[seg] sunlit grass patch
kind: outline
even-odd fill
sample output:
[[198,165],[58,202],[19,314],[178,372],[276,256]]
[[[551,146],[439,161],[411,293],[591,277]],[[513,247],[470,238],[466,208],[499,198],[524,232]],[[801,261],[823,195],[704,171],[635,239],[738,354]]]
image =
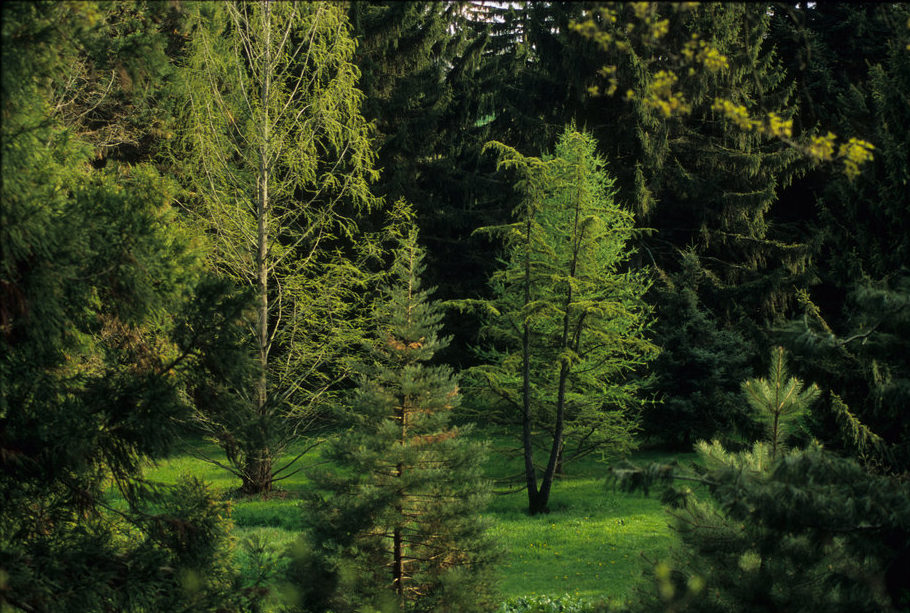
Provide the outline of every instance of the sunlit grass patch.
[[[520,596],[540,596],[622,600],[631,595],[648,563],[641,555],[644,551],[650,560],[663,558],[675,539],[660,503],[651,498],[617,492],[606,485],[608,464],[592,456],[565,467],[565,473],[556,480],[550,500],[550,513],[532,517],[527,514],[527,493],[521,489],[522,478],[496,482],[497,490],[519,490],[512,493],[493,496],[485,512],[491,521],[491,530],[508,552],[500,570],[503,600]],[[261,562],[252,552],[257,545],[278,572],[283,564],[281,553],[305,531],[305,494],[310,484],[304,470],[276,483],[276,490],[266,497],[241,497],[235,492],[240,480],[224,469],[201,459],[200,455],[223,460],[218,447],[200,440],[188,441],[181,451],[148,467],[146,477],[154,482],[175,483],[181,475],[192,475],[209,482],[215,494],[228,501],[237,544],[238,567],[251,574]],[[493,479],[516,476],[521,470],[521,455],[505,453],[516,441],[500,432],[490,430],[474,435],[492,440],[492,453],[487,474]],[[672,459],[668,454],[650,452],[633,455],[633,459],[642,463]],[[313,467],[321,461],[318,447],[301,459],[302,466]],[[275,463],[279,467],[295,456],[292,448]]]

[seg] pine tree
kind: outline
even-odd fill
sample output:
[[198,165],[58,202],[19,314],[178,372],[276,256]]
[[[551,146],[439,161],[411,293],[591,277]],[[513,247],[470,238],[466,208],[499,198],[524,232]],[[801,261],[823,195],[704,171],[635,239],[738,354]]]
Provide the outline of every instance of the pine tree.
[[[906,520],[910,511],[910,495],[897,479],[871,474],[853,461],[835,456],[813,441],[806,449],[785,449],[783,442],[820,393],[815,384],[804,389],[803,381],[788,375],[784,349],[774,348],[768,379],[750,379],[743,383],[744,397],[767,428],[767,440],[757,441],[750,450],[731,454],[718,441],[697,443],[700,467],[689,469],[657,464],[644,468],[628,464],[613,469],[612,476],[623,489],[646,491],[658,485],[684,545],[673,553],[672,566],[662,562],[654,570],[658,593],[640,603],[640,610],[653,610],[662,604],[667,610],[690,611],[742,610],[847,611],[899,610],[909,604],[904,578],[910,566],[910,549]],[[698,500],[690,487],[703,487],[711,500]]]
[[175,107],[172,88],[175,61],[181,53],[184,40],[185,14],[179,3],[140,2],[102,2],[93,4],[92,26],[85,31],[67,61],[65,78],[58,79],[53,96],[54,111],[65,125],[93,148],[93,167],[102,169],[109,163],[159,162],[165,145],[174,136]]
[[267,493],[281,468],[272,462],[306,423],[312,422],[348,374],[347,350],[363,332],[356,308],[362,275],[354,260],[352,239],[358,232],[356,217],[374,203],[367,184],[375,177],[367,125],[359,111],[362,96],[356,88],[357,71],[352,62],[354,48],[342,6],[331,3],[272,3],[266,0],[254,3],[195,4],[197,14],[182,75],[188,106],[185,118],[181,170],[193,197],[187,205],[214,244],[213,267],[236,284],[254,288],[258,303],[252,334],[258,357],[258,377],[236,390],[247,398],[246,412],[221,416],[201,408],[202,423],[224,449],[245,493]]
[[[507,259],[491,281],[494,299],[479,303],[493,313],[486,328],[488,343],[481,356],[489,363],[474,370],[474,375],[493,396],[519,415],[530,513],[546,512],[553,480],[561,461],[596,449],[616,453],[631,449],[639,381],[633,377],[657,352],[646,337],[649,310],[641,298],[649,285],[643,273],[624,270],[629,254],[626,246],[633,232],[633,217],[613,199],[612,182],[590,136],[567,128],[550,159],[529,158],[500,143],[490,143],[499,155],[501,168],[515,168],[519,177],[518,188],[524,199],[513,224],[489,229],[506,237]],[[550,452],[539,482],[534,457],[533,430],[540,428]]]
[[[377,606],[390,601],[405,611],[478,611],[490,606],[491,566],[497,559],[496,549],[487,535],[482,514],[488,490],[482,476],[485,447],[469,438],[470,427],[453,427],[450,414],[460,401],[456,379],[447,367],[429,365],[436,351],[449,341],[439,336],[442,313],[429,298],[432,290],[422,288],[423,250],[418,246],[416,230],[409,224],[397,237],[389,283],[377,312],[378,329],[373,347],[373,363],[366,366],[364,377],[345,416],[350,427],[326,452],[339,468],[318,478],[317,484],[326,494],[314,507],[313,551],[317,554],[317,567],[330,578],[310,587],[311,606],[319,601],[337,611],[349,611],[366,604]],[[303,572],[300,580],[309,581],[312,572]]]
[[[242,605],[234,580],[224,508],[201,483],[190,478],[176,487],[155,486],[142,479],[144,465],[170,452],[192,413],[184,392],[204,361],[233,363],[242,375],[243,348],[234,344],[240,316],[249,302],[206,274],[191,234],[172,209],[176,186],[147,165],[92,170],[92,145],[74,134],[54,102],[83,43],[97,40],[97,5],[19,2],[2,6],[2,201],[0,213],[0,497],[0,609],[40,611],[232,610]],[[119,492],[124,504],[110,505],[109,489]]]
[[[907,528],[910,515],[910,499],[907,488],[897,479],[869,473],[855,462],[838,456],[813,444],[808,449],[783,452],[772,462],[768,445],[760,442],[751,452],[729,453],[716,443],[698,445],[701,468],[690,470],[660,464],[645,468],[627,466],[613,471],[622,488],[646,490],[662,483],[664,501],[672,501],[675,528],[684,543],[669,562],[655,566],[655,592],[631,609],[642,611],[781,611],[901,611],[910,605],[905,579],[910,568],[910,535]],[[698,501],[691,488],[699,487],[710,500]]]
[[814,384],[803,390],[803,383],[794,377],[788,377],[785,355],[783,347],[777,347],[772,352],[768,379],[760,378],[749,379],[743,383],[742,388],[749,404],[755,412],[757,418],[767,425],[768,437],[771,444],[771,461],[777,458],[778,454],[783,448],[785,439],[800,418],[804,418],[809,407],[819,394],[818,387]]

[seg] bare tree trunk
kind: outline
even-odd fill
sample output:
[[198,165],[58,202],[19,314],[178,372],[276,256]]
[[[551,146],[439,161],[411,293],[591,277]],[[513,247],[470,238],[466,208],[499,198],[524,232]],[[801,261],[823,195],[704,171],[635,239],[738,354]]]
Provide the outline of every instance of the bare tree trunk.
[[[269,324],[268,315],[269,303],[268,292],[269,252],[269,171],[268,162],[269,124],[268,103],[270,80],[269,72],[271,63],[270,44],[270,7],[269,0],[264,0],[264,13],[263,26],[265,37],[265,54],[262,71],[261,98],[264,115],[261,128],[263,137],[260,147],[259,158],[257,217],[257,251],[256,255],[257,277],[257,290],[259,304],[256,331],[259,365],[259,377],[257,382],[256,413],[262,417],[268,410],[268,390]],[[267,443],[254,458],[247,458],[243,489],[248,493],[262,493],[270,490],[272,479],[271,469],[272,459]]]
[[[538,505],[538,490],[536,472],[533,462],[531,401],[530,396],[530,328],[526,322],[523,326],[522,347],[522,438],[529,508],[529,513],[533,515],[539,512]],[[527,305],[530,301],[530,235],[532,228],[530,214],[526,226],[526,239],[528,243],[528,249],[525,260],[524,283],[524,304]]]
[[[399,523],[394,527],[393,534],[393,586],[399,598],[399,603],[403,603],[404,589],[404,566],[403,533],[401,522],[403,522],[403,507],[400,500],[396,507]],[[400,428],[400,435],[399,442],[402,447],[406,444],[407,430],[407,417],[406,396],[401,396],[397,412]],[[401,479],[404,473],[404,467],[403,463],[398,463],[396,469],[396,478]]]

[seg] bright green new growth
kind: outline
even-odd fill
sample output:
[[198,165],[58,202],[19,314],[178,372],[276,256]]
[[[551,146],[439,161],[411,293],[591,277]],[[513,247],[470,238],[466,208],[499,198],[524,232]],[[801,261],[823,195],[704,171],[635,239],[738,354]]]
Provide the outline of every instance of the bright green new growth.
[[[508,257],[491,281],[494,298],[486,305],[493,314],[484,332],[493,346],[482,354],[491,365],[475,369],[489,391],[520,414],[530,513],[545,512],[554,475],[562,462],[595,450],[621,453],[632,448],[639,382],[626,377],[654,357],[656,349],[646,338],[649,310],[642,298],[649,285],[644,273],[623,270],[630,252],[627,244],[634,232],[633,217],[613,199],[613,182],[606,173],[592,137],[568,128],[561,137],[552,158],[527,157],[498,142],[487,145],[499,153],[499,169],[515,169],[520,177],[515,187],[524,195],[513,224],[487,229],[504,235]],[[538,487],[538,472],[533,455],[533,429],[542,428],[549,453]]]
[[421,284],[424,255],[412,223],[396,239],[390,282],[377,309],[378,328],[372,346],[372,363],[364,366],[365,374],[350,406],[343,416],[350,428],[330,445],[327,455],[341,468],[316,478],[318,486],[331,495],[312,502],[314,522],[311,538],[316,556],[315,569],[304,569],[299,578],[309,607],[314,610],[352,611],[397,602],[398,611],[476,611],[491,606],[491,566],[498,560],[497,548],[486,532],[487,521],[478,513],[485,507],[488,489],[482,475],[486,447],[465,437],[469,429],[450,426],[450,414],[460,401],[456,378],[448,367],[428,365],[435,353],[449,342],[439,336],[442,314]]
[[[272,469],[272,460],[330,398],[350,370],[350,347],[358,342],[364,328],[355,308],[360,301],[363,273],[351,259],[340,254],[359,231],[353,215],[372,206],[368,182],[375,177],[367,125],[359,111],[362,96],[356,88],[358,71],[351,62],[355,44],[348,34],[343,6],[330,3],[227,3],[198,5],[199,17],[183,71],[188,107],[185,145],[190,163],[184,167],[195,197],[190,207],[213,241],[213,266],[236,283],[254,288],[258,303],[251,329],[259,366],[256,381],[237,387],[246,407],[243,416],[216,414],[201,406],[200,419],[224,450],[246,493],[267,492],[283,468]],[[357,249],[368,250],[364,241]]]
[[768,379],[754,378],[744,382],[742,388],[750,405],[760,420],[766,421],[769,431],[769,439],[772,445],[771,454],[772,461],[776,458],[779,450],[783,448],[786,437],[791,434],[799,418],[805,415],[809,407],[819,394],[819,388],[814,384],[803,390],[804,383],[794,377],[788,377],[783,346],[772,350],[772,358]]

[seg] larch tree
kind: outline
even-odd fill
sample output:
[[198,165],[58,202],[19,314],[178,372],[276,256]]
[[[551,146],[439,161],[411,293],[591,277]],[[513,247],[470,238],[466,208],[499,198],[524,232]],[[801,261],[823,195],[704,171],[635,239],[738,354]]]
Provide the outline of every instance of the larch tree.
[[310,585],[305,599],[313,610],[353,611],[368,607],[396,606],[403,611],[482,611],[492,606],[492,565],[498,560],[498,548],[487,532],[482,513],[490,488],[483,476],[486,446],[469,438],[470,426],[454,427],[450,418],[460,399],[456,378],[448,367],[430,365],[435,353],[449,341],[440,334],[442,311],[422,285],[424,250],[418,245],[416,228],[409,222],[396,232],[391,273],[376,312],[377,328],[359,386],[343,416],[348,429],[329,446],[328,455],[337,467],[316,477],[319,498],[310,505],[313,528],[309,536],[316,567],[294,564],[302,583]]
[[258,376],[250,385],[238,385],[235,392],[245,398],[247,409],[238,415],[199,410],[203,423],[227,454],[231,470],[241,478],[244,493],[266,492],[289,466],[273,467],[275,456],[311,422],[348,373],[346,350],[360,336],[362,323],[357,313],[359,268],[355,265],[351,238],[358,232],[356,216],[373,205],[367,183],[375,177],[368,125],[360,114],[361,95],[356,86],[359,73],[352,63],[354,45],[341,4],[269,1],[197,4],[198,17],[182,71],[187,101],[183,171],[191,192],[187,205],[213,241],[215,268],[238,284],[253,287],[258,301],[250,332],[258,359]]
[[[647,338],[650,311],[642,298],[649,285],[645,273],[626,270],[634,228],[632,215],[613,199],[613,182],[607,174],[592,137],[567,128],[550,159],[527,157],[500,143],[490,143],[500,156],[499,167],[515,169],[519,177],[517,188],[525,198],[515,212],[516,222],[487,230],[503,234],[507,245],[505,261],[491,281],[494,298],[489,301],[462,301],[462,306],[484,306],[492,313],[485,330],[489,348],[481,353],[487,363],[473,372],[493,395],[520,413],[525,477],[531,514],[546,512],[553,480],[562,461],[595,450],[617,453],[632,448],[640,381],[628,375],[642,369],[657,351]],[[540,432],[549,450],[542,473],[534,459],[535,435]]]

